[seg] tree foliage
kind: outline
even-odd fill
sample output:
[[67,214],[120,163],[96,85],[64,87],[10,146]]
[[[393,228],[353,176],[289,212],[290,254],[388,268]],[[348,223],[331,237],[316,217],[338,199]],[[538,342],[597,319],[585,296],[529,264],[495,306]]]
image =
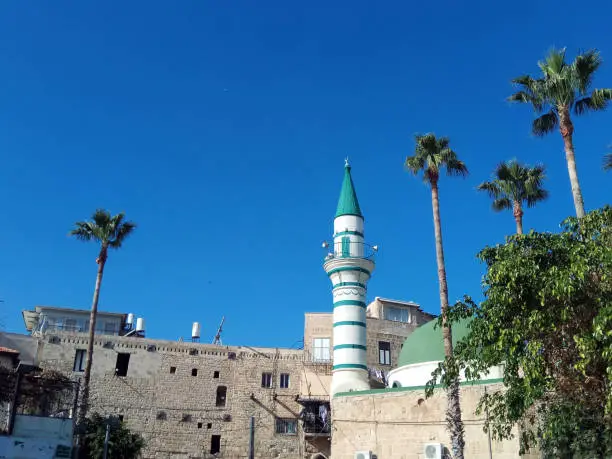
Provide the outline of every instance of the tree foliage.
[[132,433],[120,420],[112,416],[104,417],[97,413],[93,413],[92,415],[85,419],[85,426],[84,445],[80,450],[79,455],[80,459],[101,459],[103,456],[104,444],[107,425],[110,425],[110,433],[108,445],[108,458],[117,459],[134,459],[139,458],[145,443],[141,435],[136,433]]
[[440,364],[428,386],[428,394],[432,393],[434,381],[438,378],[447,386],[462,369],[467,379],[480,379],[487,369],[499,365],[503,367],[503,389],[484,395],[478,406],[479,411],[488,410],[489,419],[487,427],[496,439],[510,438],[517,426],[520,433],[522,447],[529,447],[538,442],[545,457],[582,459],[612,457],[612,208],[608,206],[585,215],[584,219],[569,218],[562,223],[562,231],[558,233],[534,233],[511,237],[503,244],[483,249],[477,257],[488,266],[484,280],[484,300],[478,305],[467,296],[448,310],[451,321],[472,317],[469,335],[457,344],[453,357]]

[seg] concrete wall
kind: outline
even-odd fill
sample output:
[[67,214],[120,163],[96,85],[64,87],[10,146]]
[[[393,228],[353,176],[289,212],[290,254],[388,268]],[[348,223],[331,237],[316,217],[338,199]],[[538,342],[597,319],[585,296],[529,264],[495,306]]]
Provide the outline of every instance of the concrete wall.
[[73,419],[66,419],[21,415],[17,415],[15,419],[13,436],[0,436],[0,459],[45,459],[70,458],[73,438]]
[[[423,450],[426,443],[441,443],[448,448],[450,443],[445,423],[446,396],[444,390],[437,390],[432,398],[426,400],[423,390],[389,389],[381,391],[370,391],[365,393],[335,397],[332,401],[333,420],[332,451],[332,459],[354,459],[354,451],[371,451],[382,459],[403,459],[424,458]],[[483,429],[484,418],[475,414],[475,408],[485,389],[485,385],[462,385],[461,390],[461,400],[466,439],[465,457],[471,459],[489,459],[488,438]],[[520,457],[518,440],[492,443],[493,458],[498,459],[515,459]],[[489,385],[486,389],[490,392],[499,389],[499,385]]]
[[[99,336],[95,341],[90,401],[92,410],[105,414],[121,415],[129,428],[142,434],[147,442],[144,458],[210,458],[211,435],[221,435],[221,454],[217,457],[234,458],[247,457],[248,449],[250,416],[255,416],[256,457],[287,459],[303,457],[300,431],[295,435],[275,433],[276,418],[297,420],[301,407],[295,400],[300,392],[303,352],[299,350],[217,346],[203,344],[108,336]],[[72,373],[75,350],[87,348],[87,337],[83,334],[64,334],[56,334],[56,340],[45,337],[41,365],[54,367],[73,377],[80,377],[81,373]],[[115,377],[115,366],[118,353],[130,353],[127,377]],[[227,386],[226,406],[216,406],[217,386]],[[271,388],[262,388],[262,371],[274,374]],[[290,374],[289,388],[279,388],[280,373]],[[197,376],[192,376],[193,369],[197,369]]]

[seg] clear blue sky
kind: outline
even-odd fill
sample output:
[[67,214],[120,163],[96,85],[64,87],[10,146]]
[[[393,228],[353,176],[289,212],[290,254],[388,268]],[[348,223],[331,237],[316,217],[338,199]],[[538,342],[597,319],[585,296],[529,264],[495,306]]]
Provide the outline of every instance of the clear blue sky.
[[[550,200],[525,214],[525,227],[555,231],[563,217],[574,213],[561,139],[557,132],[542,140],[530,136],[531,109],[507,104],[511,77],[537,71],[536,63],[551,46],[567,46],[572,58],[579,49],[599,47],[605,60],[594,86],[612,87],[612,42],[609,31],[612,5],[602,0],[580,9],[567,0],[531,2],[528,8],[515,8],[488,1],[387,2],[199,1],[0,2],[0,299],[0,321],[8,331],[24,331],[20,310],[39,304],[90,308],[98,247],[71,240],[67,235],[74,221],[88,218],[97,206],[124,212],[140,226],[122,250],[110,254],[101,295],[101,309],[144,315],[150,336],[173,339],[189,335],[192,321],[201,321],[205,340],[211,340],[222,314],[226,316],[224,343],[289,347],[302,337],[305,311],[331,311],[331,287],[322,267],[321,240],[329,239],[343,172],[343,158],[349,154],[369,240],[382,246],[368,295],[418,301],[426,311],[437,312],[439,305],[429,190],[403,170],[403,160],[412,150],[414,133],[431,131],[448,137],[471,171],[469,179],[444,179],[441,185],[441,206],[451,301],[466,293],[479,297],[482,268],[474,256],[482,246],[499,242],[515,228],[510,213],[493,214],[488,198],[473,191],[499,161],[515,157],[528,162],[544,161],[548,167]],[[612,111],[576,119],[575,146],[586,205],[590,210],[609,202],[612,176],[601,171],[602,156],[612,141]]]

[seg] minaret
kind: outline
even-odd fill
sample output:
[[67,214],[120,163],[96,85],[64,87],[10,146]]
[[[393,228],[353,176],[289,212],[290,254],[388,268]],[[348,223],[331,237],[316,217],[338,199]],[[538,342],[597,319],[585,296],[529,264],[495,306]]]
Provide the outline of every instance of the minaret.
[[364,243],[364,222],[351,176],[351,168],[347,159],[345,163],[344,177],[334,222],[333,251],[331,247],[323,266],[333,285],[333,373],[331,389],[331,395],[340,392],[370,389],[366,361],[366,285],[374,268],[373,256],[374,250]]

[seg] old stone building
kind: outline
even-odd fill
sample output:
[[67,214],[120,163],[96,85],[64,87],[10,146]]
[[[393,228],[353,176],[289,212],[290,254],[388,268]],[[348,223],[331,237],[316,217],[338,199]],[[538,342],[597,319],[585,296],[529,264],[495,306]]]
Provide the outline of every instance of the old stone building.
[[[101,313],[102,322],[96,328],[89,411],[119,416],[133,430],[142,434],[146,441],[145,458],[184,459],[220,457],[229,458],[248,457],[251,417],[254,421],[255,454],[259,458],[280,458],[329,457],[331,452],[331,425],[330,394],[332,369],[333,327],[332,313],[306,313],[304,327],[304,349],[253,348],[244,346],[227,346],[145,338],[143,330],[136,334],[127,313]],[[82,377],[86,359],[87,337],[85,327],[89,311],[51,307],[38,307],[31,311],[24,311],[24,324],[36,343],[36,353],[31,360],[38,366],[57,369],[75,379]],[[369,349],[367,363],[370,370],[370,382],[373,387],[383,387],[389,370],[397,364],[403,341],[416,327],[432,318],[414,303],[377,298],[367,307],[368,323],[367,340]]]

